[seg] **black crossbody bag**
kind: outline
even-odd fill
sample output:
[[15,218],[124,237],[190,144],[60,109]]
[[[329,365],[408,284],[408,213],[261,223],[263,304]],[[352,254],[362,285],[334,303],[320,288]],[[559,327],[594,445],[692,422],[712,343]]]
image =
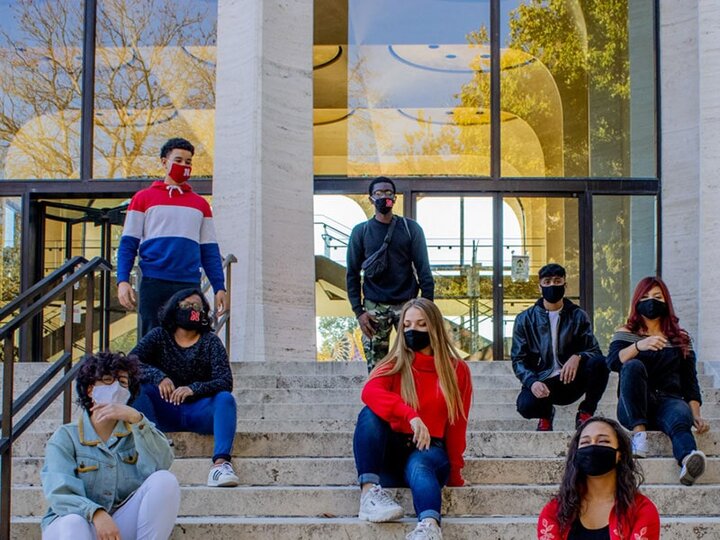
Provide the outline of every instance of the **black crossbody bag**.
[[397,222],[397,217],[393,216],[392,222],[380,248],[366,259],[361,266],[365,277],[372,279],[376,278],[385,272],[389,265],[389,254],[388,250],[392,235]]

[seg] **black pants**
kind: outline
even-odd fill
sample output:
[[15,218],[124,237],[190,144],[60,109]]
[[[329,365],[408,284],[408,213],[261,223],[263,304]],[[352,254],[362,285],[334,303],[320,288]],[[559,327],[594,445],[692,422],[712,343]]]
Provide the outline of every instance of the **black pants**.
[[624,364],[620,372],[619,395],[617,411],[617,418],[623,426],[630,430],[639,425],[645,425],[647,429],[658,429],[671,438],[674,456],[680,465],[683,458],[697,448],[692,432],[693,422],[693,416],[689,404],[679,397],[651,391],[648,385],[648,374],[645,365],[638,359],[632,359]]
[[153,327],[160,326],[159,317],[159,310],[175,293],[185,289],[194,288],[200,289],[199,282],[193,283],[169,281],[147,277],[143,277],[141,281],[139,293],[139,312],[141,320],[140,322],[138,340],[145,336]]
[[540,399],[534,396],[529,388],[523,387],[517,399],[517,411],[525,418],[531,419],[538,418],[551,418],[553,404],[566,405],[576,402],[584,393],[585,399],[578,405],[578,410],[591,414],[595,413],[598,404],[607,386],[609,374],[604,358],[600,357],[582,359],[575,378],[571,383],[565,384],[561,382],[558,375],[542,382],[547,385],[550,392],[549,397]]

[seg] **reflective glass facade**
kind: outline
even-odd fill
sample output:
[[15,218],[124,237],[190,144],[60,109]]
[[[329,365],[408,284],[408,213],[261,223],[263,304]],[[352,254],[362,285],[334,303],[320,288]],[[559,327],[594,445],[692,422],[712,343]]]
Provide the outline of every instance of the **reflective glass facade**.
[[[567,297],[584,307],[595,321],[599,340],[606,348],[613,328],[622,323],[634,283],[657,270],[656,196],[659,191],[656,104],[656,4],[650,1],[588,2],[584,0],[498,0],[452,1],[315,0],[314,40],[314,162],[316,194],[335,197],[362,191],[371,177],[382,175],[393,177],[406,201],[403,210],[425,229],[436,288],[436,298],[462,351],[472,360],[508,359],[515,317],[539,298],[537,271],[548,262],[560,263],[567,269]],[[344,291],[335,289],[334,296],[317,294],[317,313],[334,313],[336,324],[324,320],[325,344],[341,318],[346,331],[355,327]],[[316,221],[323,221],[321,199],[316,197]],[[357,222],[346,212],[344,225],[349,229]],[[336,269],[341,274],[345,260],[335,257]],[[346,358],[361,357],[356,344]]]

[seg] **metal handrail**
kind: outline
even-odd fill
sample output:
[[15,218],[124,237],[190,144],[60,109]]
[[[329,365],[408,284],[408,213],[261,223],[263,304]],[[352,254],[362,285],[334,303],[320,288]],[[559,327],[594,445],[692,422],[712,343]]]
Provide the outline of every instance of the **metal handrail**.
[[[20,306],[21,312],[0,329],[0,338],[3,342],[2,406],[0,420],[0,540],[7,540],[10,534],[12,471],[12,444],[53,402],[62,392],[63,396],[63,423],[69,422],[71,414],[71,383],[81,366],[82,361],[72,365],[74,340],[72,317],[76,284],[86,279],[85,351],[90,354],[93,350],[95,283],[96,273],[106,273],[112,269],[111,264],[103,258],[97,257],[89,261],[72,258],[60,268],[21,294],[14,302],[14,310],[5,311],[6,316]],[[60,295],[64,295],[65,312],[64,343],[65,351],[18,399],[13,400],[14,372],[14,333],[38,315]],[[17,422],[13,422],[14,416],[34,398],[39,396],[37,403]],[[40,395],[49,383],[61,370],[65,373],[51,388]],[[66,276],[59,284],[51,286],[62,275]],[[100,295],[100,313],[103,309],[103,295]],[[52,287],[39,298],[35,299],[37,295]],[[69,269],[81,264],[69,274]]]
[[[231,269],[231,265],[237,262],[237,258],[232,254],[227,254],[223,260],[222,267],[225,272],[225,278],[227,302],[226,301],[225,311],[222,316],[215,321],[214,333],[219,334],[224,327],[225,335],[225,347],[229,358],[230,356],[231,343],[230,338],[230,325],[229,323],[231,315],[231,292],[232,288]],[[208,278],[203,273],[203,279],[201,285],[201,290],[204,295],[210,290],[211,284]]]
[[50,286],[54,281],[71,272],[80,264],[87,263],[87,259],[80,256],[76,256],[64,262],[65,263],[23,292],[13,300],[5,305],[0,311],[0,320],[4,320],[8,315],[20,308],[30,298],[35,296],[41,291]]

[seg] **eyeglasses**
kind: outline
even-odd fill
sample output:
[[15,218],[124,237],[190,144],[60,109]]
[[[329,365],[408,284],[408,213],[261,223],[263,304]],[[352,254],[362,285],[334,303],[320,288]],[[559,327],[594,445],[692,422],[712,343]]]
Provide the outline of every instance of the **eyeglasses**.
[[394,197],[395,194],[393,190],[377,190],[373,192],[373,196],[377,198],[385,197],[390,198]]
[[199,302],[195,302],[181,301],[178,305],[180,309],[192,309],[196,311],[203,311],[203,304]]
[[543,278],[539,281],[541,286],[549,286],[554,285],[556,286],[565,285],[566,281],[564,277],[559,277],[549,277]]
[[129,379],[127,376],[123,376],[115,377],[111,375],[104,375],[99,379],[102,383],[106,385],[110,385],[117,381],[122,387],[127,388],[129,387]]

